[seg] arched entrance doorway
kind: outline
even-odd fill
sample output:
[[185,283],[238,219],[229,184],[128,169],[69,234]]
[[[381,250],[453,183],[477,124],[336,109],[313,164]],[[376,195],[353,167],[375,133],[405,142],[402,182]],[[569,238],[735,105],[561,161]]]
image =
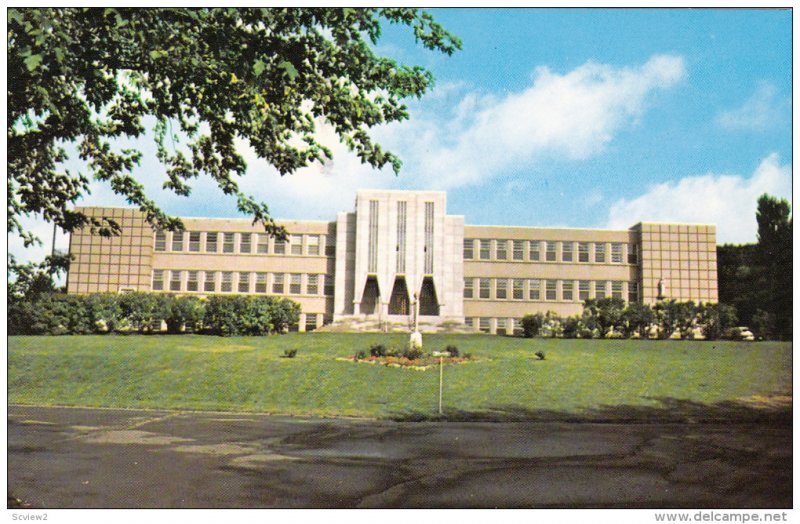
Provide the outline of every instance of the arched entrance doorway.
[[436,291],[432,277],[424,277],[420,294],[420,301],[419,312],[420,316],[439,316],[439,306]]
[[406,283],[404,277],[397,277],[395,280],[390,298],[388,314],[393,315],[408,315],[410,312],[410,302]]

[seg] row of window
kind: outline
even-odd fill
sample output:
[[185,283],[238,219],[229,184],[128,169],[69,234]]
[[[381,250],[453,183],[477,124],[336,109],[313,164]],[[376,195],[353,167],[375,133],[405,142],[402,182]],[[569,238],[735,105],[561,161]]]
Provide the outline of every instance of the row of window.
[[288,293],[295,295],[319,295],[322,285],[322,293],[331,297],[334,293],[334,284],[332,276],[321,274],[281,273],[181,270],[169,270],[155,269],[152,274],[152,291],[193,292],[213,293],[217,292],[228,293],[236,292],[240,293],[275,294],[286,294],[288,285]]
[[503,260],[538,262],[554,262],[605,263],[622,264],[627,257],[627,264],[638,264],[638,253],[636,244],[586,242],[520,240],[464,239],[463,259],[467,260]]
[[[590,298],[600,299],[609,297],[618,298],[623,298],[625,291],[624,281],[595,280],[582,280],[522,279],[469,278],[464,279],[464,298],[475,299],[506,300],[557,301],[584,301]],[[638,301],[638,282],[628,282],[627,299],[630,303]]]
[[[269,235],[261,233],[230,233],[189,231],[191,232],[173,232],[157,231],[155,235],[154,250],[158,252],[167,252],[169,247],[171,252],[221,253],[296,255],[306,255],[315,256],[320,255],[320,247],[323,243],[324,237],[320,235],[306,235],[296,234],[290,235],[288,241],[273,239]],[[330,256],[335,255],[335,245],[325,245],[325,255]]]
[[492,321],[494,320],[495,326],[495,333],[500,334],[522,334],[522,318],[513,318],[509,319],[503,318],[477,317],[465,317],[465,323],[466,325],[484,333],[490,333]]

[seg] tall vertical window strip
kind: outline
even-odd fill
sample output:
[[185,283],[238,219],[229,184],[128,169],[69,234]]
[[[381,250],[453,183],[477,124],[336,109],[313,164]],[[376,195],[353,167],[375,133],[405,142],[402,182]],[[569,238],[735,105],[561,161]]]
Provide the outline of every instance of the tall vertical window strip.
[[479,279],[480,293],[479,297],[482,299],[487,299],[491,298],[490,289],[490,279],[486,278]]
[[178,270],[171,270],[170,287],[170,291],[180,291],[181,287],[182,271]]
[[204,275],[204,288],[203,288],[205,292],[216,292],[216,272],[212,271],[206,271]]
[[546,300],[553,300],[553,301],[557,299],[557,280],[546,280]]
[[255,288],[255,292],[263,294],[267,292],[267,273],[260,272],[256,273]]
[[582,280],[579,283],[579,292],[578,297],[580,301],[584,301],[589,299],[590,295],[590,281]]
[[546,261],[551,262],[556,262],[556,242],[552,241],[546,241]]
[[246,272],[239,272],[238,289],[238,293],[249,293],[250,289],[250,273]]
[[179,252],[183,251],[183,232],[179,231],[172,232],[172,252]]
[[587,263],[590,261],[589,256],[589,242],[579,242],[578,247],[578,261],[582,263]]
[[152,277],[152,291],[160,291],[164,289],[164,270],[153,270]]
[[307,235],[308,249],[308,254],[315,256],[320,254],[320,235]]
[[474,239],[464,239],[463,256],[464,260],[470,260],[474,258]]
[[600,280],[595,282],[595,299],[601,299],[606,298],[606,281]]
[[529,261],[540,261],[540,241],[536,240],[531,240],[533,241],[529,241]]
[[636,244],[631,243],[627,245],[628,251],[628,264],[634,264],[634,265],[638,263],[638,252]]
[[155,241],[154,250],[158,252],[162,252],[166,251],[166,233],[163,231],[156,231],[155,236]]
[[301,289],[302,275],[300,274],[290,274],[290,281],[289,294],[301,294]]
[[189,232],[189,252],[200,252],[201,242],[201,236],[200,232]]
[[234,233],[223,233],[223,253],[234,253]]
[[405,273],[406,251],[407,216],[407,204],[404,200],[397,203],[397,238],[396,261],[396,273]]
[[528,281],[529,295],[529,300],[541,300],[541,285],[539,279],[532,279]]
[[507,299],[507,287],[508,283],[507,279],[496,279],[495,299]]
[[194,292],[198,291],[198,271],[188,271],[187,286],[187,291]]
[[622,244],[620,243],[611,243],[611,262],[620,264],[623,263],[623,259]]
[[307,278],[306,294],[313,295],[318,295],[318,283],[319,275],[315,274],[309,274]]
[[206,232],[206,252],[211,253],[216,253],[218,249],[218,232]]
[[524,280],[520,279],[514,279],[512,285],[512,295],[513,299],[518,300],[522,300],[524,297]]
[[629,282],[628,287],[628,302],[632,303],[636,303],[639,299],[638,294],[638,282]]
[[562,262],[573,262],[573,242],[562,242]]
[[513,260],[524,260],[524,240],[513,240]]
[[425,248],[424,271],[425,274],[433,274],[433,265],[434,245],[433,241],[434,233],[434,202],[425,202]]
[[496,260],[507,260],[507,240],[496,240]]
[[574,281],[562,281],[562,300],[567,301],[572,301],[574,298]]
[[369,220],[368,249],[368,272],[373,273],[377,272],[378,234],[378,224],[379,202],[376,200],[370,200],[369,205]]
[[606,263],[606,247],[605,243],[595,243],[595,263]]
[[464,298],[473,298],[474,290],[474,283],[473,278],[465,278],[464,283],[464,290],[463,294]]
[[221,292],[232,292],[233,280],[233,272],[222,272]]
[[324,275],[324,294],[327,296],[333,296],[335,293],[335,279],[333,275]]
[[240,233],[240,246],[239,253],[250,254],[252,250],[252,233]]
[[267,254],[269,250],[269,236],[266,234],[257,234],[256,242],[257,244],[257,253],[262,254]]
[[491,242],[487,239],[480,239],[480,251],[479,255],[481,260],[489,260],[491,255],[490,254],[490,248]]
[[612,298],[623,298],[623,282],[619,281],[612,281],[611,286],[611,294]]

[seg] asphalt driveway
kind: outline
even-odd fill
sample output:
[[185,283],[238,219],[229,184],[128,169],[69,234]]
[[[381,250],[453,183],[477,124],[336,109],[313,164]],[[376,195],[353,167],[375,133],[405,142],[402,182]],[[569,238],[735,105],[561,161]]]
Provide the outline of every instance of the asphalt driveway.
[[789,425],[745,423],[681,424],[607,424],[548,422],[406,422],[278,417],[262,415],[9,406],[8,415],[8,494],[35,508],[474,508],[608,507],[665,508],[792,508],[792,431]]

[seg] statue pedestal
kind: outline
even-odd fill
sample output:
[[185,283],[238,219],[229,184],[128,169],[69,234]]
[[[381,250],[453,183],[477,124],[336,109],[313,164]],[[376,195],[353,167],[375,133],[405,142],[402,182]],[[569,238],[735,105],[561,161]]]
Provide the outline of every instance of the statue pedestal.
[[411,333],[409,340],[409,346],[414,349],[422,349],[422,335],[419,331],[415,331]]

